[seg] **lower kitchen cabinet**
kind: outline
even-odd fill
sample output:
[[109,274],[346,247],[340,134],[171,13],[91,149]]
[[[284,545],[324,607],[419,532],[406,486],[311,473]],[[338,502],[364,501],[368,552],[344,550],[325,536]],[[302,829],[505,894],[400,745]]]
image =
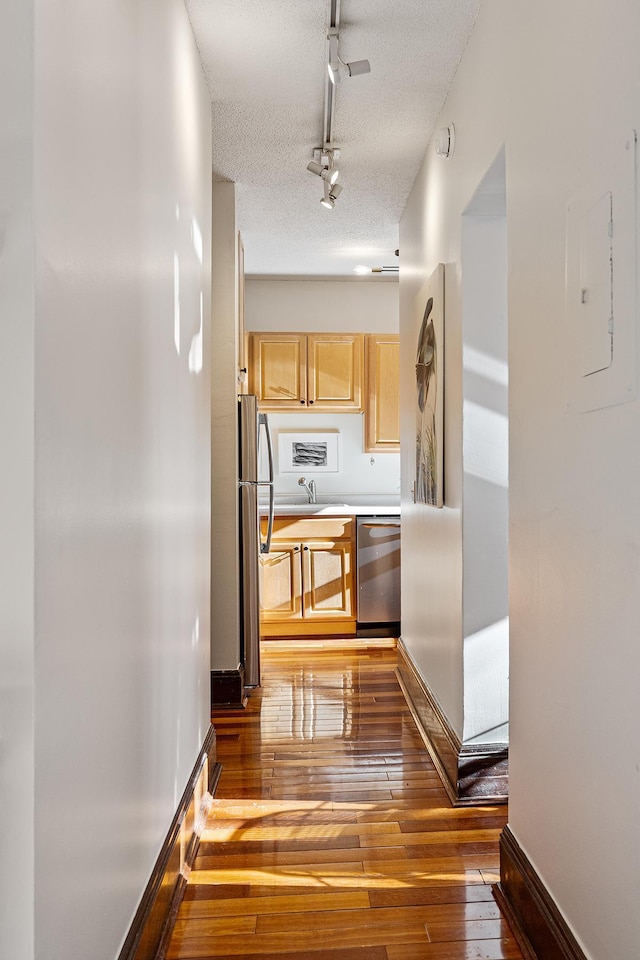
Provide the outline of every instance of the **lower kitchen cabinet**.
[[302,635],[353,635],[355,630],[354,585],[353,561],[354,553],[353,520],[349,518],[276,518],[271,551],[260,559],[261,595],[261,636],[268,637]]

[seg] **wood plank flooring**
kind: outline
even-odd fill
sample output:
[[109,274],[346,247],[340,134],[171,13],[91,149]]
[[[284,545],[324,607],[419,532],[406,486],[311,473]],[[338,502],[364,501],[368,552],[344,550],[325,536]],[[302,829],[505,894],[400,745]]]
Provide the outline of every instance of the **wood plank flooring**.
[[498,879],[498,836],[506,820],[506,807],[452,808],[419,735],[396,680],[394,649],[308,649],[294,645],[273,650],[263,643],[263,686],[252,694],[246,710],[214,713],[222,775],[168,948],[167,959],[268,960],[521,960],[521,953],[492,896],[491,884]]

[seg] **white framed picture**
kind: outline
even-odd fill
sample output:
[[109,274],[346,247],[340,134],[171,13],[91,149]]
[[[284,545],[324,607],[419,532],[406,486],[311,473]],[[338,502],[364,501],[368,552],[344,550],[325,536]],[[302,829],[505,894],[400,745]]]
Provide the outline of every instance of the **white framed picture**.
[[293,433],[279,432],[278,439],[279,472],[306,472],[310,474],[316,473],[339,472],[339,432],[303,433]]

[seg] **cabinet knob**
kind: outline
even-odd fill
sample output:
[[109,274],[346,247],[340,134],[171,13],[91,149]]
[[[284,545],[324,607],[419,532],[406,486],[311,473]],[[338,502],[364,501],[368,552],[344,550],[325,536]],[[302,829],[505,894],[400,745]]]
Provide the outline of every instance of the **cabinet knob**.
[[308,546],[304,546],[304,550],[307,551],[309,550]]
[[309,400],[308,402],[310,405],[314,403],[314,401],[313,400]]
[[300,401],[300,402],[303,406],[305,403],[305,402],[302,398]]

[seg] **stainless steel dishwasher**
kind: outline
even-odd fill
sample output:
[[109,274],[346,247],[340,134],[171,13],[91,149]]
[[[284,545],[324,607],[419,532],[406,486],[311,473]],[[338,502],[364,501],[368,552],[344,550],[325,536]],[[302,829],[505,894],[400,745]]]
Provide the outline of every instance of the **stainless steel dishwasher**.
[[400,625],[400,565],[401,537],[400,516],[362,516],[357,519],[356,551],[357,555],[357,619],[359,632],[361,623],[365,630],[372,625]]

